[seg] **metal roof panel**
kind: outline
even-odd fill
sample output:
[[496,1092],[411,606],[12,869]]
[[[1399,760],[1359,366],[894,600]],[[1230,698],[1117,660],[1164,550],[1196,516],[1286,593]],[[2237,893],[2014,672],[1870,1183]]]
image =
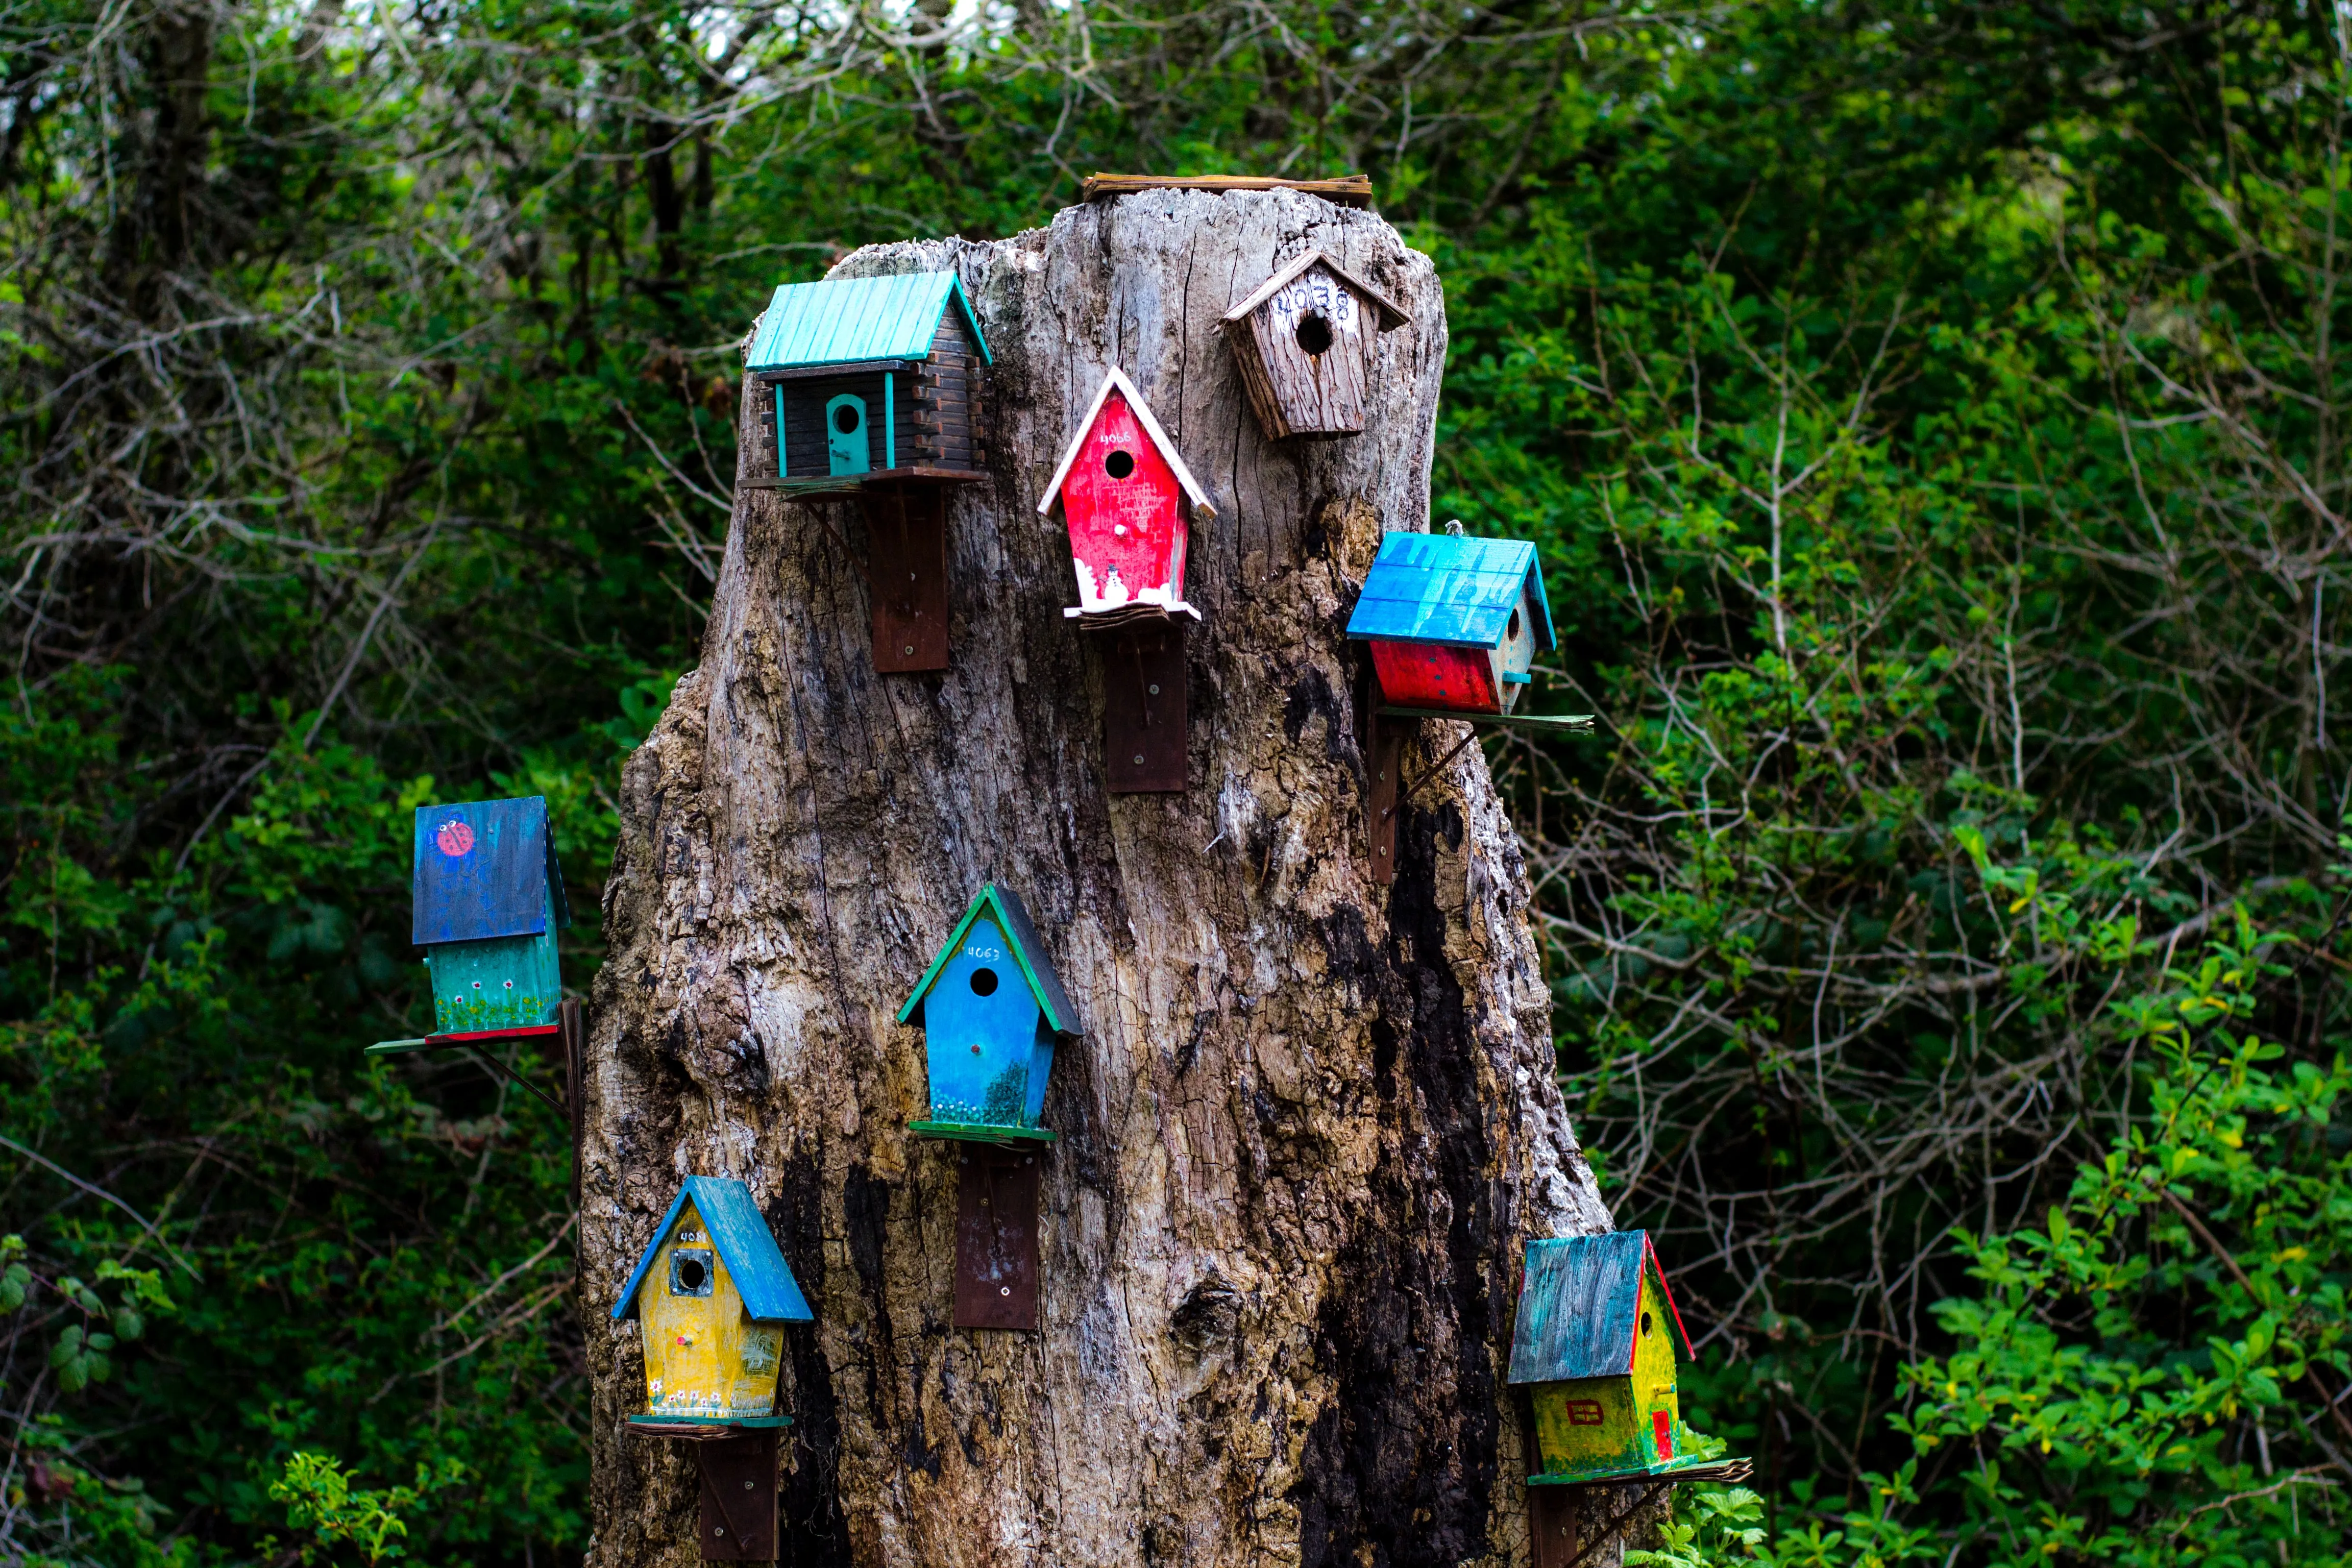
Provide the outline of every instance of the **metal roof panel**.
[[569,912],[553,849],[544,796],[419,807],[414,820],[412,941],[420,946],[540,933],[547,929],[550,904],[559,928],[569,924]]
[[971,306],[953,270],[826,280],[778,287],[756,330],[746,368],[755,372],[892,359],[919,361],[929,358],[941,317],[951,300],[961,311],[984,362],[993,362]]
[[1514,1384],[1631,1374],[1642,1269],[1650,1254],[1644,1230],[1596,1236],[1528,1240],[1507,1380]]
[[1396,531],[1386,534],[1349,619],[1347,634],[1351,638],[1378,638],[1489,648],[1499,646],[1523,592],[1532,594],[1540,623],[1537,629],[1544,648],[1557,647],[1534,545],[1528,542]]
[[756,1322],[811,1321],[814,1316],[746,1184],[733,1178],[688,1177],[642,1254],[610,1314],[615,1322],[636,1315],[637,1291],[683,1208],[691,1201],[741,1297],[747,1316]]

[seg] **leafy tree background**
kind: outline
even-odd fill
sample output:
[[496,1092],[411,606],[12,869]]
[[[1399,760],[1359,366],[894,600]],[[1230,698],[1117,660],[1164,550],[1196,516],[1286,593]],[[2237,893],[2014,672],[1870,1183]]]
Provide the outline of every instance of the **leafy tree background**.
[[[1622,1225],[1657,1228],[1702,1352],[1694,1413],[1760,1465],[1756,1494],[1699,1497],[1655,1544],[1665,1560],[2340,1562],[2352,1452],[2346,1179],[2344,623],[2347,24],[2319,4],[1324,5],[657,5],[0,0],[0,824],[1,1559],[70,1563],[570,1560],[584,1547],[582,1371],[570,1316],[568,1147],[546,1108],[465,1063],[368,1067],[360,1044],[422,1030],[421,970],[405,941],[408,814],[423,802],[545,793],[577,909],[566,973],[588,984],[615,772],[694,657],[729,503],[738,342],[770,289],[866,241],[1042,223],[1089,169],[1372,174],[1382,211],[1440,261],[1453,335],[1436,479],[1438,515],[1541,542],[1564,646],[1538,701],[1608,716],[1595,742],[1491,742],[1539,879],[1565,1089]],[[790,1562],[846,1563],[837,1513],[790,1521]]]

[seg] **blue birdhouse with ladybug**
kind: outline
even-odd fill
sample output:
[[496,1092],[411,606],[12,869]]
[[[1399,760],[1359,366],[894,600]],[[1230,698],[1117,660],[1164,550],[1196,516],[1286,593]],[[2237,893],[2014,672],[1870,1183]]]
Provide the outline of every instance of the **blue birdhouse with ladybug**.
[[543,796],[419,807],[415,819],[413,941],[424,949],[432,989],[436,1036],[477,1036],[553,1028],[562,998],[555,932],[571,922]]
[[911,1131],[937,1138],[1002,1143],[1022,1139],[1050,1142],[1055,1134],[1037,1126],[1056,1039],[1080,1034],[1074,1007],[1018,895],[992,882],[976,897],[898,1014],[898,1021],[925,1030],[930,1114],[908,1124]]

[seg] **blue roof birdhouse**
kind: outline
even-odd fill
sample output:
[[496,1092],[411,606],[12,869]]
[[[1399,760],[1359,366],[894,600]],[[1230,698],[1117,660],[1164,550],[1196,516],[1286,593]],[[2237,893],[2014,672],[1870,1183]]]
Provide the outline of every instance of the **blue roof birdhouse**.
[[413,942],[425,948],[436,1035],[492,1033],[553,1025],[562,996],[555,931],[570,921],[543,796],[418,808],[415,820]]
[[1534,544],[1524,542],[1399,531],[1385,535],[1349,623],[1348,637],[1369,641],[1383,699],[1399,707],[1490,714],[1507,712],[1529,680],[1536,651],[1557,646]]
[[909,1124],[911,1131],[935,1137],[1001,1142],[1015,1139],[1051,1140],[1054,1135],[1037,1126],[1056,1037],[1080,1034],[1075,1010],[1017,894],[991,883],[976,897],[898,1014],[898,1021],[924,1028],[929,1091],[929,1117]]
[[738,1179],[688,1177],[612,1308],[612,1320],[641,1319],[647,1384],[647,1412],[640,1423],[679,1422],[719,1423],[775,1422],[783,1323],[813,1321],[813,1313],[748,1187]]
[[1698,1450],[1698,1435],[1682,1423],[1676,1385],[1677,1342],[1686,1355],[1690,1348],[1657,1257],[1644,1230],[1528,1242],[1507,1379],[1513,1384],[1530,1384],[1542,1470],[1529,1484],[1576,1484],[1676,1473],[1717,1463]]
[[751,486],[822,489],[852,487],[874,479],[978,479],[984,452],[975,413],[980,374],[992,359],[979,323],[955,272],[939,271],[786,285],[777,289],[757,328],[746,363],[755,395],[748,400],[742,483]]

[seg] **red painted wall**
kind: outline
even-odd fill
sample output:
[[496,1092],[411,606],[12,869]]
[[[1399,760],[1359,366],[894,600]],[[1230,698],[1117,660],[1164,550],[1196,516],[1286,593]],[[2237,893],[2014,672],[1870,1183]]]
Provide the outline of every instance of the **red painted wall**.
[[1500,695],[1494,683],[1492,661],[1485,650],[1377,639],[1369,642],[1384,700],[1392,705],[1483,712],[1501,711]]

